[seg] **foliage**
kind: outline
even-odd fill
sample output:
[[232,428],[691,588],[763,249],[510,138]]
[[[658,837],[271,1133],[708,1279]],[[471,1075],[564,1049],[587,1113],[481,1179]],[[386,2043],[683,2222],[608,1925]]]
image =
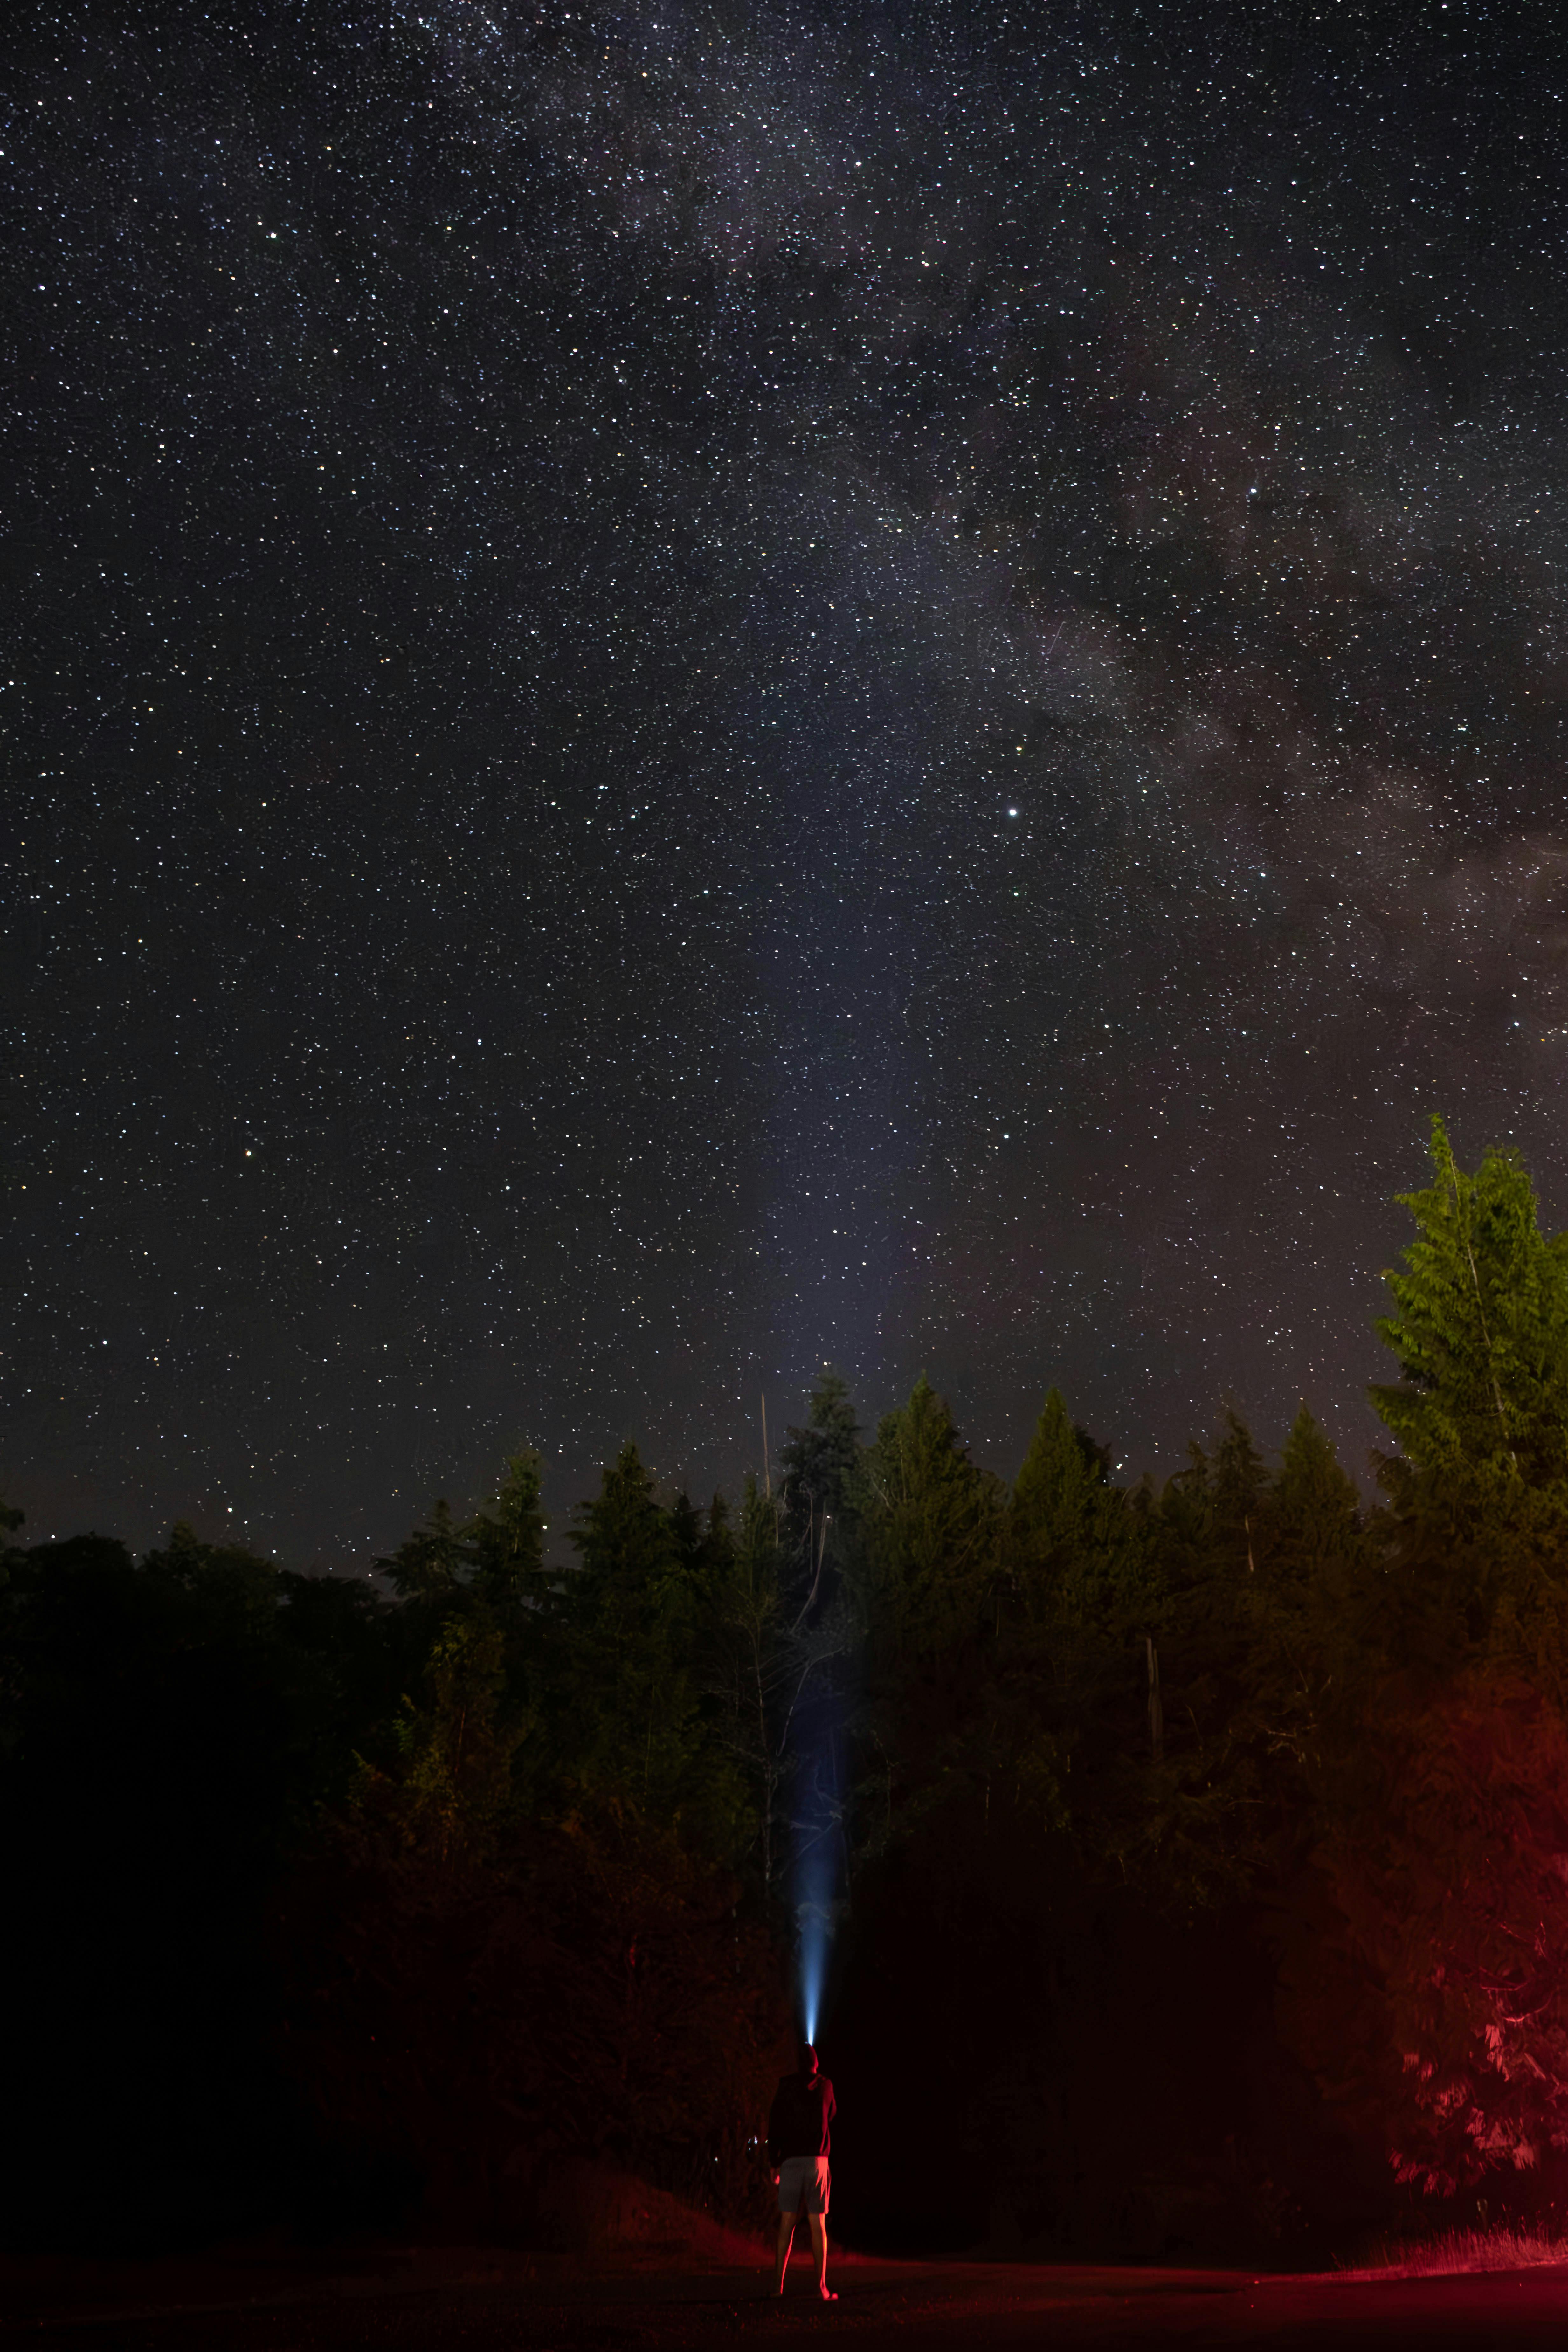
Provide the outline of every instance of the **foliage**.
[[[1381,1468],[1390,1507],[1369,1526],[1367,1572],[1328,1580],[1313,1645],[1337,1676],[1312,1788],[1327,1970],[1297,1972],[1289,1995],[1322,2080],[1386,2134],[1401,2177],[1444,2193],[1497,2166],[1531,2168],[1563,2139],[1563,1896],[1567,1839],[1568,1685],[1563,1633],[1568,1590],[1568,1241],[1542,1236],[1531,1181],[1512,1155],[1489,1150],[1473,1177],[1459,1170],[1440,1121],[1432,1122],[1433,1185],[1405,1198],[1417,1227],[1401,1271],[1387,1277],[1398,1312],[1379,1326],[1404,1378],[1371,1391],[1404,1450]],[[1318,1995],[1329,1980],[1336,1987],[1329,2019]]]
[[994,1576],[1002,1498],[997,1483],[972,1463],[948,1407],[922,1374],[904,1407],[882,1419],[864,1466],[866,1604],[880,1650],[893,1661],[925,1659],[952,1644],[973,1623]]
[[602,2158],[721,2210],[746,2211],[756,2197],[755,2162],[746,2153],[778,2063],[784,2016],[775,1956],[759,1923],[737,1916],[735,1884],[686,1851],[672,1833],[607,1802],[553,1822],[516,1820],[500,1836],[455,1838],[446,1811],[406,1803],[394,1782],[374,1783],[333,1840],[281,1892],[277,1927],[286,1987],[289,2060],[333,2144],[393,2152],[420,2179],[428,2221],[472,2235],[527,2235],[550,2161],[564,2153]]
[[846,1381],[829,1368],[818,1377],[805,1425],[789,1427],[782,1452],[781,1546],[787,1566],[805,1594],[818,1583],[823,1559],[829,1553],[839,1568],[853,1549],[862,1448]]
[[1478,1669],[1417,1704],[1390,1701],[1376,1738],[1365,1745],[1360,1802],[1331,1820],[1318,1860],[1330,1906],[1315,1951],[1288,1986],[1297,2028],[1326,2084],[1385,2135],[1399,2178],[1448,2194],[1500,2166],[1527,2170],[1568,2144],[1568,1732],[1560,1711],[1515,1676]]
[[1402,1380],[1370,1391],[1413,1472],[1457,1475],[1492,1488],[1560,1486],[1568,1469],[1568,1234],[1548,1241],[1541,1233],[1531,1180],[1514,1154],[1489,1149],[1474,1177],[1459,1171],[1441,1119],[1434,1118],[1430,1143],[1435,1181],[1426,1190],[1399,1196],[1416,1219],[1416,1236],[1405,1254],[1405,1269],[1386,1276],[1398,1313],[1379,1321],[1379,1335],[1399,1361]]
[[722,1503],[667,1502],[629,1442],[568,1529],[575,1563],[543,1564],[537,1460],[518,1456],[488,1511],[461,1529],[441,1505],[390,1564],[405,1604],[430,1625],[426,1666],[397,1717],[395,1761],[363,1770],[353,1800],[283,1898],[290,2000],[289,2061],[330,2136],[393,2147],[423,2179],[427,2213],[505,2233],[529,2228],[541,2167],[562,2151],[612,2159],[705,2200],[745,2207],[755,2192],[754,2130],[786,2017],[765,1916],[742,1916],[736,1870],[759,1843],[744,1671],[769,1685],[775,1610],[773,1554],[759,1510],[744,1508],[738,1542]]
[[262,1953],[268,1889],[315,1828],[321,1804],[350,1788],[356,1733],[367,1746],[396,1704],[397,1665],[390,1616],[357,1585],[292,1578],[236,1547],[206,1546],[183,1526],[140,1566],[119,1543],[89,1536],[14,1553],[0,1608],[0,1670],[6,1695],[6,1738],[0,1758],[0,1832],[12,1930],[0,1951],[6,2013],[27,2023],[11,2041],[5,2076],[9,2132],[4,2204],[11,2237],[60,2242],[109,2231],[142,2242],[173,2227],[228,2227],[236,2211],[273,2210],[290,2151],[287,2105],[266,2049],[273,1994]]
[[[1050,2173],[1024,2078],[1047,2080],[1092,1991],[1065,1920],[1089,1937],[1225,1934],[1275,1971],[1281,2024],[1335,2112],[1384,2140],[1400,2179],[1444,2190],[1568,2152],[1568,1244],[1543,1236],[1525,1171],[1500,1150],[1467,1175],[1435,1121],[1432,1185],[1405,1197],[1415,1224],[1382,1328],[1401,1376],[1373,1391],[1397,1441],[1369,1512],[1305,1405],[1270,1459],[1234,1409],[1167,1480],[1126,1486],[1052,1388],[1011,1486],[974,1461],[948,1404],[924,1376],[865,1442],[844,1380],[826,1371],[781,1451],[777,1492],[749,1479],[735,1506],[668,1495],[628,1441],[548,1554],[539,1456],[519,1451],[470,1518],[440,1501],[370,1580],[301,1577],[180,1526],[141,1562],[97,1537],[27,1549],[0,1507],[0,1822],[16,1902],[42,1926],[8,1953],[7,1998],[38,2030],[10,2072],[20,2146],[61,2092],[107,2144],[151,2101],[165,2169],[220,2134],[214,2084],[246,2083],[258,2152],[300,2132],[300,2094],[319,2143],[375,2150],[424,2180],[427,2211],[526,2231],[542,2167],[562,2153],[603,2157],[740,2213],[755,2190],[754,2133],[788,2012],[784,1977],[803,1853],[846,1857],[852,1949],[876,1950],[877,1921],[919,1921],[990,1956],[1014,2055],[989,2085],[953,2076],[951,2144],[994,2139]],[[141,2016],[178,2059],[161,2089],[112,2056]],[[97,1954],[127,1953],[100,1999]]]

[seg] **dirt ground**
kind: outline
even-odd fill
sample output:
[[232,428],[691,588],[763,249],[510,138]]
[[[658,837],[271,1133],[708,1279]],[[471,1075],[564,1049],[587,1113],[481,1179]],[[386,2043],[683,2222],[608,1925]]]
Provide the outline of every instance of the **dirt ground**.
[[1506,2347],[1568,2341],[1568,2267],[1387,2282],[1171,2269],[837,2260],[837,2304],[817,2305],[805,2267],[795,2265],[783,2303],[773,2300],[761,2262],[677,2269],[621,2258],[601,2269],[537,2257],[448,2249],[307,2254],[254,2250],[158,2264],[10,2263],[0,2271],[0,2341],[71,2343],[139,2352],[657,2352],[769,2345],[788,2352],[836,2335],[860,2347],[1168,2346]]

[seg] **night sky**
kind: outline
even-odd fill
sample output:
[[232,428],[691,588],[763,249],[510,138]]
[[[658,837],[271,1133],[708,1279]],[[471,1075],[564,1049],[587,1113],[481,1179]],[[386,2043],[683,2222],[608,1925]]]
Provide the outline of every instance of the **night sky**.
[[6,1020],[4,1487],[40,1536],[95,1525],[145,1542],[180,1514],[305,1562],[364,1563],[442,1492],[467,1502],[520,1440],[543,1448],[557,1511],[627,1433],[670,1480],[732,1483],[802,1404],[824,1359],[844,1367],[869,1422],[928,1368],[987,1463],[1011,1473],[1050,1381],[1131,1471],[1171,1467],[1232,1393],[1270,1445],[1304,1394],[1363,1471],[1381,1287],[1437,1108],[1467,1160],[1495,1138],[1525,1152],[1554,1224],[1568,1216],[1560,1083],[1568,1044],[1568,484],[1562,50],[1545,8],[689,5],[600,10],[452,0],[181,10],[67,5],[13,12],[4,38]]

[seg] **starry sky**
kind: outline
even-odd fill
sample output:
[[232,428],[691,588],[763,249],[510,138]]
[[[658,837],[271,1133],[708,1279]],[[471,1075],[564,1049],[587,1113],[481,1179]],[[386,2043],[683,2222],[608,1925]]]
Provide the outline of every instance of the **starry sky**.
[[1361,1470],[1377,1431],[1362,1390],[1383,1367],[1370,1328],[1436,1108],[1469,1160],[1495,1138],[1524,1151],[1553,1224],[1568,1217],[1560,1084],[1568,1042],[1568,494],[1562,47],[1547,10],[1479,6],[667,5],[558,8],[549,0],[253,0],[231,9],[55,2],[13,13],[0,63],[5,278],[5,1209],[0,1480],[39,1535],[94,1525],[148,1541],[178,1513],[307,1563],[364,1561],[442,1492],[467,1501],[520,1440],[543,1448],[557,1510],[628,1433],[670,1480],[734,1483],[831,1359],[872,1418],[929,1369],[987,1463],[1010,1473],[1050,1381],[1127,1466],[1169,1468],[1232,1395],[1271,1444],[1304,1394]]

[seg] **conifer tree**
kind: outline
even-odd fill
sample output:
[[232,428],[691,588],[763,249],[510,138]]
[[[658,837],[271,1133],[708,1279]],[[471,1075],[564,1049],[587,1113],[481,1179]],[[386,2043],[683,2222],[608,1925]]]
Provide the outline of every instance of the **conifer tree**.
[[837,1516],[850,1508],[860,1459],[859,1432],[845,1377],[829,1367],[821,1372],[814,1388],[805,1426],[789,1428],[780,1454],[784,1471],[783,1499],[786,1514],[801,1517],[809,1502]]
[[1370,1618],[1377,1604],[1380,1579],[1353,1483],[1341,1466],[1328,1437],[1303,1402],[1295,1418],[1261,1511],[1247,1601],[1253,1654],[1249,1678],[1274,1750],[1304,1764],[1321,1754],[1323,1705],[1331,1689],[1339,1707],[1364,1683],[1373,1650]]
[[932,1655],[978,1627],[982,1600],[995,1576],[1002,1495],[996,1481],[973,1463],[947,1404],[922,1373],[904,1407],[882,1419],[866,1465],[865,1536],[871,1601],[893,1654]]
[[710,1546],[695,1513],[667,1507],[635,1444],[628,1440],[603,1475],[599,1494],[581,1507],[568,1538],[579,1555],[552,1612],[554,1637],[545,1699],[553,1717],[552,1743],[563,1791],[600,1806],[617,1807],[650,1823],[676,1824],[712,1858],[732,1859],[750,1842],[752,1827],[742,1776],[721,1733],[720,1708],[702,1669],[728,1539],[720,1525]]
[[1107,1486],[1103,1456],[1071,1423],[1059,1391],[1053,1387],[1046,1397],[1028,1451],[1013,1488],[1006,1528],[1015,1581],[1028,1616],[1037,1616],[1057,1598],[1062,1585],[1098,1547],[1106,1521]]
[[1315,1563],[1343,1557],[1356,1549],[1359,1533],[1359,1496],[1354,1484],[1342,1467],[1329,1438],[1303,1402],[1289,1430],[1272,1491],[1273,1548],[1279,1572],[1299,1582]]
[[628,1439],[603,1474],[599,1494],[580,1507],[567,1538],[578,1554],[578,1569],[569,1576],[561,1611],[572,1667],[571,1710],[574,1721],[562,1759],[580,1783],[645,1802],[678,1767],[691,1705],[680,1658],[691,1616],[691,1595],[675,1527],[636,1444]]
[[793,1614],[816,1616],[828,1601],[856,1557],[861,1443],[847,1381],[830,1367],[818,1375],[804,1427],[790,1426],[781,1454],[781,1563]]
[[1049,1391],[1009,1500],[1004,1538],[1005,1605],[996,1619],[999,1638],[1016,1611],[1020,1617],[1019,1636],[1032,1628],[1048,1642],[1058,1680],[1068,1674],[1077,1684],[1102,1676],[1107,1644],[1117,1651],[1160,1633],[1159,1610],[1148,1572],[1147,1514],[1131,1507],[1130,1496],[1110,1479],[1108,1453],[1071,1421],[1058,1391]]
[[437,1498],[428,1523],[410,1535],[389,1558],[376,1561],[401,1600],[443,1605],[454,1601],[465,1580],[468,1562],[465,1539],[445,1498]]
[[1379,1336],[1400,1361],[1401,1381],[1374,1386],[1369,1393],[1416,1474],[1541,1487],[1561,1485],[1568,1475],[1568,1234],[1549,1240],[1542,1234],[1531,1181],[1515,1154],[1490,1147],[1474,1176],[1459,1170],[1441,1119],[1434,1117],[1431,1132],[1432,1185],[1399,1199],[1415,1216],[1417,1234],[1404,1254],[1404,1270],[1386,1275],[1397,1312],[1377,1323]]
[[598,1496],[580,1506],[568,1539],[577,1553],[585,1589],[597,1599],[605,1628],[623,1621],[628,1629],[685,1593],[680,1546],[671,1515],[659,1502],[657,1481],[643,1461],[636,1444],[628,1438],[613,1464],[605,1467]]
[[754,1473],[746,1475],[738,1521],[727,1547],[714,1596],[714,1689],[721,1698],[728,1743],[755,1792],[757,1828],[756,1864],[765,1902],[772,1898],[779,1862],[780,1795],[787,1772],[786,1741],[797,1676],[789,1671],[796,1654],[784,1624],[780,1578],[779,1509],[763,1492]]
[[420,1706],[407,1701],[397,1730],[405,1762],[404,1815],[410,1828],[432,1836],[441,1863],[484,1851],[511,1808],[511,1759],[525,1732],[523,1725],[503,1721],[500,1712],[506,1680],[503,1635],[481,1615],[450,1619],[437,1636],[426,1673],[427,1701]]
[[544,1523],[541,1500],[542,1465],[537,1451],[528,1447],[507,1460],[495,1496],[462,1533],[474,1584],[487,1604],[506,1615],[513,1612],[530,1600],[539,1601],[543,1564]]
[[1549,2147],[1568,2147],[1568,1993],[1563,1978],[1561,1856],[1568,1788],[1563,1596],[1563,1535],[1568,1514],[1568,1243],[1542,1234],[1531,1178],[1514,1154],[1490,1148],[1473,1175],[1459,1169],[1442,1122],[1432,1120],[1432,1184],[1401,1198],[1416,1223],[1400,1270],[1387,1276],[1396,1311],[1377,1326],[1403,1376],[1370,1392],[1403,1452],[1380,1472],[1391,1506],[1357,1531],[1335,1479],[1298,1447],[1290,1481],[1301,1569],[1296,1581],[1321,1694],[1310,1770],[1317,1871],[1332,1901],[1310,1955],[1286,1969],[1287,2009],[1321,2081],[1385,2131],[1400,2176],[1446,2192],[1497,2166],[1533,2167]]

